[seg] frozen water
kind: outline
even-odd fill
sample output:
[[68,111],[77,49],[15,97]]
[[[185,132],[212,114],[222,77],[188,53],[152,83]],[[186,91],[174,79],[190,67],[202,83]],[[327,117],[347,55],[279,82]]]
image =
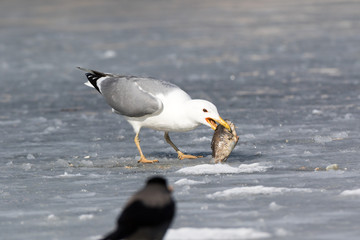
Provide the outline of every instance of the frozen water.
[[[0,2],[0,67],[1,71],[0,116],[0,238],[8,240],[28,239],[45,240],[98,239],[115,227],[116,219],[130,196],[142,186],[149,176],[159,174],[165,176],[174,188],[174,197],[177,202],[177,214],[166,239],[216,238],[241,239],[359,239],[360,141],[360,64],[359,60],[360,24],[360,3],[356,1],[324,0],[293,1],[281,0],[235,1],[199,1],[121,1],[19,0]],[[159,164],[139,165],[133,130],[123,117],[114,114],[96,90],[84,86],[85,77],[75,66],[80,66],[122,74],[150,76],[170,81],[180,86],[193,97],[211,101],[217,106],[221,116],[234,122],[240,137],[238,144],[225,164],[211,164],[211,148],[212,130],[204,126],[187,133],[170,133],[172,140],[183,152],[205,156],[195,160],[178,160],[177,155],[164,139],[162,133],[144,129],[140,133],[141,145],[147,158],[160,160]]]

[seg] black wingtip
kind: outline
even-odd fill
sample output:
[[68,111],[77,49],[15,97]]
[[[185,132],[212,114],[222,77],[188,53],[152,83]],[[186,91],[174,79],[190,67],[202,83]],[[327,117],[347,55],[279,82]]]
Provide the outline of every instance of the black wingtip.
[[103,77],[104,77],[108,76],[104,73],[97,71],[80,67],[77,67],[78,69],[86,72],[85,74],[87,78],[89,81],[98,92],[101,93],[99,87],[97,85],[97,80]]
[[110,74],[108,74],[94,70],[90,69],[87,69],[82,67],[76,67],[76,68],[85,72],[90,73],[97,76],[102,77],[108,76]]
[[97,84],[97,80],[101,78],[102,77],[104,76],[102,76],[96,75],[92,73],[86,72],[88,73],[85,73],[86,76],[88,80],[99,93],[101,93],[99,88]]

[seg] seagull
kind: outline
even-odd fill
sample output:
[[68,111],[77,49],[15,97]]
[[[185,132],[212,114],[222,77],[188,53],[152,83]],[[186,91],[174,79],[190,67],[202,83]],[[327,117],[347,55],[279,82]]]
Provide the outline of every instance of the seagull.
[[176,145],[170,139],[169,132],[184,132],[192,130],[202,124],[208,126],[214,130],[216,129],[218,123],[231,131],[228,123],[221,118],[215,105],[208,101],[200,99],[193,99],[184,91],[172,83],[151,78],[131,76],[127,76],[101,72],[79,67],[77,68],[86,72],[85,74],[88,80],[85,85],[95,88],[104,97],[106,102],[112,107],[112,111],[125,117],[132,127],[135,133],[134,141],[140,154],[140,160],[137,162],[146,163],[151,163],[158,162],[158,160],[148,160],[144,155],[140,146],[139,133],[141,128],[144,127],[160,131],[164,131],[164,137],[167,143],[170,144],[177,153],[179,159],[195,159],[201,157],[182,153]]
[[167,186],[167,180],[159,176],[155,176],[148,179],[145,187],[139,191],[129,200],[120,216],[118,218],[116,230],[108,234],[103,240],[116,240],[124,238],[128,240],[134,239],[135,240],[162,240],[174,217],[175,213],[175,203],[171,196],[172,188]]

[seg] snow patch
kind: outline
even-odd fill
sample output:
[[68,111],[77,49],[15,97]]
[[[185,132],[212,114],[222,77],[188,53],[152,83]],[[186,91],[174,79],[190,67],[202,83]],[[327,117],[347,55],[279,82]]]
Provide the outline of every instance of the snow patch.
[[6,163],[6,166],[13,166],[13,164],[14,166],[13,161],[10,161]]
[[272,187],[267,187],[260,185],[259,186],[243,187],[238,187],[216,192],[212,194],[207,194],[207,197],[212,199],[217,198],[229,198],[241,196],[256,195],[262,195],[279,194],[289,192],[312,192],[312,190],[307,188],[294,188]]
[[180,228],[176,229],[169,229],[165,236],[165,240],[185,239],[192,240],[212,240],[225,239],[229,240],[248,239],[255,239],[268,238],[272,236],[269,233],[256,230],[252,228]]
[[90,220],[94,218],[94,215],[92,214],[83,214],[79,216],[79,220],[83,221]]
[[342,140],[346,138],[348,138],[348,133],[343,131],[344,132],[337,132],[333,133],[329,136],[320,136],[318,135],[314,137],[314,141],[317,143],[325,143],[334,141],[338,140]]
[[333,139],[329,136],[320,136],[318,135],[314,137],[314,141],[317,143],[325,143],[333,141],[331,140]]
[[30,163],[23,163],[21,166],[22,169],[26,171],[30,170],[31,169],[33,165]]
[[0,126],[10,126],[8,125],[16,126],[20,124],[21,122],[21,120],[9,120],[7,121],[0,121]]
[[332,140],[338,140],[346,138],[348,138],[348,133],[346,132],[336,132],[338,133],[334,133],[330,136],[334,139]]
[[175,182],[175,185],[180,185],[178,186],[186,185],[190,185],[203,184],[206,182],[202,181],[197,181],[185,178],[184,178],[182,179],[181,179]]
[[29,153],[29,155],[28,153],[26,157],[28,160],[32,160],[36,159],[34,155]]
[[271,202],[269,205],[269,209],[273,211],[277,211],[281,209],[282,208],[284,207],[279,205],[275,202]]
[[353,115],[350,113],[348,113],[344,115],[343,119],[346,120],[351,120],[355,119]]
[[350,190],[346,190],[340,193],[341,196],[360,196],[360,188],[358,189]]
[[212,139],[208,137],[202,136],[204,137],[197,138],[193,141],[197,142],[211,142]]
[[74,174],[69,173],[65,171],[64,174],[59,175],[58,177],[64,178],[71,177],[75,177],[82,176],[80,173]]
[[86,238],[85,240],[98,240],[103,238],[105,236],[97,235],[95,236],[91,236]]
[[313,68],[309,69],[310,74],[311,73],[315,73],[322,74],[330,76],[341,76],[341,71],[339,69],[335,68]]
[[61,167],[69,167],[69,162],[63,159],[58,159],[54,164],[54,166]]
[[47,216],[47,220],[51,221],[55,221],[59,220],[59,217],[55,216],[57,215],[51,214]]
[[117,55],[116,51],[110,50],[105,51],[102,55],[103,60],[104,59],[108,59],[115,58]]
[[275,235],[279,237],[283,237],[287,236],[292,235],[290,232],[285,229],[281,228],[277,228],[275,231]]
[[312,112],[312,114],[316,115],[320,115],[324,113],[322,111],[317,109],[313,109]]
[[92,161],[90,160],[81,160],[79,164],[79,166],[84,167],[93,167],[94,165]]
[[177,171],[177,173],[190,174],[200,175],[203,174],[226,174],[243,173],[264,172],[269,168],[268,166],[264,166],[259,164],[260,163],[246,164],[242,164],[238,167],[232,167],[227,164],[223,164],[219,163],[220,164],[203,164],[190,167],[185,167]]

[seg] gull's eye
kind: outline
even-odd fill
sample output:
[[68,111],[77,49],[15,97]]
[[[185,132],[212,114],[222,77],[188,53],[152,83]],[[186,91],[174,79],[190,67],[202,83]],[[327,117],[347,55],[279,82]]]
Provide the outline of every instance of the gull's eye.
[[204,112],[208,112],[208,110],[204,108],[203,111]]

